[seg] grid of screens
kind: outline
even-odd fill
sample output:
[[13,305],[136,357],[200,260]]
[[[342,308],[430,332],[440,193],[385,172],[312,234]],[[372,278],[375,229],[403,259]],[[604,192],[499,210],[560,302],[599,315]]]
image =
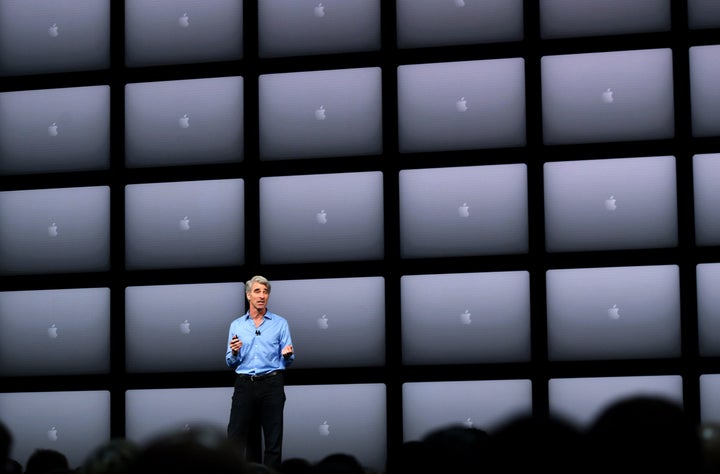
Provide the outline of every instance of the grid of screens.
[[[15,457],[24,458],[31,446],[59,442],[76,463],[91,443],[71,432],[55,414],[91,406],[95,425],[80,427],[97,440],[113,435],[145,440],[165,429],[182,429],[199,422],[225,427],[231,389],[223,357],[229,323],[246,311],[244,280],[261,273],[274,283],[269,308],[289,320],[298,357],[288,377],[286,454],[318,459],[332,450],[351,451],[367,464],[380,469],[400,444],[451,422],[490,429],[519,412],[553,413],[585,426],[611,399],[651,391],[681,402],[699,421],[720,419],[712,394],[718,386],[720,246],[720,7],[704,0],[389,0],[126,0],[9,0],[0,2],[0,389],[0,415],[21,433]],[[53,364],[23,354],[39,340],[53,352]],[[43,413],[25,427],[19,412]]]

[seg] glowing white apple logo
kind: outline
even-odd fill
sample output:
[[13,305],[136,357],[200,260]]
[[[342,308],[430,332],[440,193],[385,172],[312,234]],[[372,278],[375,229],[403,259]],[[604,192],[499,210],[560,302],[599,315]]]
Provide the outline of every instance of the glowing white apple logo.
[[55,121],[48,127],[48,135],[52,137],[54,137],[58,135],[58,127]]
[[619,319],[620,315],[619,313],[620,309],[619,308],[615,303],[611,308],[608,309],[608,316],[612,319]]
[[602,94],[602,101],[607,104],[614,102],[614,93],[612,89],[611,88],[607,88]]
[[48,235],[51,237],[57,237],[58,235],[58,227],[56,223],[54,222],[52,222],[48,227]]
[[58,329],[54,323],[48,327],[47,331],[48,337],[54,339],[58,337]]
[[473,422],[471,417],[468,417],[463,423],[465,427],[470,428],[474,427],[473,426]]
[[326,314],[323,314],[322,316],[318,318],[317,322],[319,329],[325,330],[329,328],[328,322],[329,322]]
[[188,115],[189,114],[184,114],[183,116],[179,118],[178,122],[180,127],[185,129],[190,127],[189,121],[190,119]]
[[191,330],[191,325],[189,321],[188,320],[184,320],[180,325],[180,332],[183,334],[190,334]]
[[463,0],[455,0],[455,2],[454,2],[457,7],[461,7],[460,8],[465,6],[465,1]]
[[179,222],[179,228],[183,231],[188,231],[190,228],[190,220],[188,216],[184,216]]
[[185,28],[189,27],[190,23],[190,19],[187,13],[187,12],[183,13],[178,19],[178,23],[180,27]]
[[316,219],[317,223],[322,224],[326,224],[327,222],[327,214],[325,210],[324,209],[322,210],[316,214]]
[[456,109],[460,112],[466,112],[468,109],[467,101],[465,97],[460,97],[456,102]]
[[471,312],[467,309],[462,313],[461,312],[460,317],[461,323],[466,325],[471,324],[472,321],[471,316]]
[[58,432],[55,426],[52,426],[47,432],[47,436],[50,441],[54,442],[58,440]]
[[326,118],[326,110],[323,105],[322,105],[315,110],[315,116],[316,120],[325,120]]
[[321,436],[328,436],[330,433],[330,426],[327,421],[323,421],[318,427],[318,430]]
[[458,207],[458,216],[464,218],[470,217],[469,216],[469,207],[465,201],[461,206]]
[[610,211],[614,211],[617,207],[616,202],[614,195],[610,195],[608,199],[605,200],[605,206],[606,210]]
[[314,8],[314,15],[319,18],[321,18],[325,16],[325,8],[323,4],[322,3],[318,3]]
[[54,37],[52,38],[58,37],[59,33],[59,28],[57,24],[55,23],[53,23],[48,29],[48,33],[50,37]]

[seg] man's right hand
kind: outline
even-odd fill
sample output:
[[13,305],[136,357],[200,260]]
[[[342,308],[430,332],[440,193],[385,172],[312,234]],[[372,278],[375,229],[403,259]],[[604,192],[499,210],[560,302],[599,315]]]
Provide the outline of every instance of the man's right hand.
[[233,336],[230,342],[230,347],[234,356],[237,356],[242,346],[242,341],[236,336],[238,335],[233,335]]

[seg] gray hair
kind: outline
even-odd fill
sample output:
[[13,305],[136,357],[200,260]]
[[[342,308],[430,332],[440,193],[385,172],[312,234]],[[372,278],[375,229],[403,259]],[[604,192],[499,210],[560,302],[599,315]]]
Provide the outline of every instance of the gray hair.
[[270,281],[266,278],[257,274],[245,283],[245,287],[246,293],[250,293],[253,283],[258,283],[266,287],[269,293],[271,290],[271,285]]

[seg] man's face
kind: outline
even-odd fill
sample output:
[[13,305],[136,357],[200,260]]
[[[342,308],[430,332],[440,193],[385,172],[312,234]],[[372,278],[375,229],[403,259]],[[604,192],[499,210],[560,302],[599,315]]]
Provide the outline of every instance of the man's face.
[[256,309],[261,310],[265,308],[267,304],[269,297],[269,292],[266,286],[255,281],[252,285],[250,290],[247,294],[247,298],[250,305]]

